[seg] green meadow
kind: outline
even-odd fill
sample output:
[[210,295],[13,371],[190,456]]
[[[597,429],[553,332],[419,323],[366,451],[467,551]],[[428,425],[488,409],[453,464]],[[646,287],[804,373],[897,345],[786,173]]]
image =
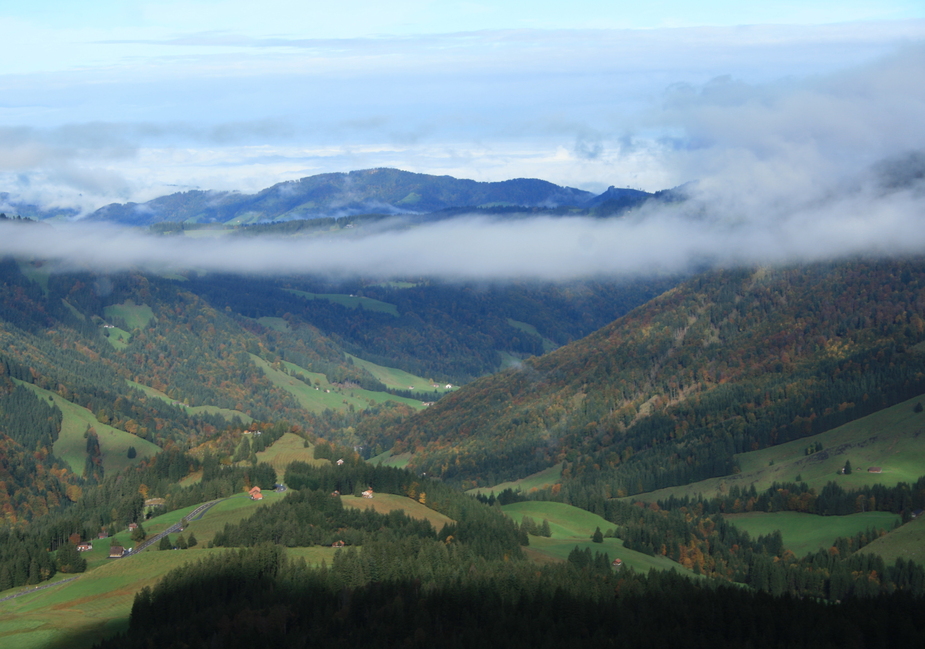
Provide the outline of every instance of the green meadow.
[[125,321],[129,329],[142,329],[146,327],[150,321],[154,319],[154,314],[151,308],[145,304],[136,305],[132,300],[128,300],[122,304],[116,305],[112,305],[104,307],[104,313],[107,318],[113,318],[118,317]]
[[101,333],[114,348],[121,351],[127,347],[131,338],[130,332],[113,325],[100,328]]
[[[40,398],[52,401],[61,410],[63,417],[60,435],[53,447],[54,454],[64,460],[76,474],[82,475],[85,467],[86,453],[86,441],[84,434],[88,427],[92,427],[98,435],[103,458],[103,465],[106,473],[116,472],[160,451],[156,445],[141,438],[99,422],[93,413],[62,398],[58,394],[31,384],[16,380],[16,382],[35,392]],[[130,446],[135,446],[137,456],[133,460],[126,457]]]
[[435,384],[432,380],[414,375],[399,369],[382,366],[359,358],[350,354],[345,355],[350,358],[354,365],[364,368],[378,380],[387,387],[400,390],[411,390],[417,392],[429,392],[444,393],[452,390],[446,388],[444,384]]
[[291,372],[303,375],[310,384],[295,377],[255,355],[250,355],[253,362],[262,369],[269,380],[276,386],[290,393],[297,400],[301,407],[311,412],[320,413],[326,409],[345,410],[351,405],[359,411],[387,401],[394,401],[406,404],[416,409],[421,409],[425,406],[420,401],[391,395],[387,393],[370,391],[358,388],[342,388],[331,384],[323,374],[310,372],[292,363],[285,362],[280,366]]
[[896,559],[902,557],[908,560],[913,560],[921,564],[925,564],[925,515],[922,515],[898,528],[889,534],[874,541],[860,550],[860,552],[880,555],[887,564],[895,563]]
[[369,462],[378,465],[400,468],[405,468],[408,464],[413,456],[412,453],[408,452],[396,455],[392,455],[391,449],[377,456],[370,458]]
[[208,405],[202,406],[188,406],[171,398],[166,394],[156,389],[130,380],[125,380],[130,386],[143,392],[150,397],[157,398],[177,406],[181,407],[190,414],[196,414],[203,413],[220,415],[230,422],[236,417],[244,424],[248,424],[253,420],[250,416],[240,411]]
[[[252,501],[243,493],[224,500],[205,513],[201,520],[192,521],[183,533],[188,537],[190,532],[195,534],[199,545],[187,550],[161,551],[151,548],[141,554],[115,560],[108,559],[110,543],[119,543],[125,547],[134,547],[127,530],[121,531],[113,537],[95,541],[93,550],[83,554],[88,561],[88,570],[75,580],[0,603],[0,645],[5,649],[33,649],[41,647],[90,647],[102,638],[125,629],[135,594],[145,586],[152,586],[168,571],[209,555],[226,551],[222,548],[208,549],[207,544],[226,523],[235,523],[250,515],[255,508],[278,502],[285,495],[270,492],[262,501]],[[310,564],[331,563],[335,550],[331,548],[311,547],[287,549],[289,557],[303,558]],[[150,536],[178,522],[196,507],[188,507],[145,521],[143,525]],[[53,583],[75,575],[58,574]],[[12,590],[2,593],[6,595],[17,592]],[[27,591],[33,588],[29,587],[16,590]]]
[[321,299],[353,309],[361,307],[366,310],[387,313],[397,317],[399,315],[396,305],[370,298],[345,294],[318,294],[292,289],[285,289],[291,293],[309,300]]
[[328,459],[314,459],[314,445],[305,446],[305,439],[292,433],[286,433],[265,450],[256,454],[258,462],[268,463],[276,470],[279,480],[281,481],[287,467],[294,461],[300,461],[312,465],[319,465],[330,464]]
[[511,326],[526,333],[536,336],[541,339],[543,346],[545,352],[553,351],[559,347],[555,342],[541,335],[535,327],[527,323],[507,318],[507,323]]
[[785,547],[800,557],[812,552],[831,547],[837,537],[853,536],[870,528],[883,529],[889,532],[900,519],[897,515],[887,512],[875,512],[858,513],[846,516],[821,516],[792,512],[777,512],[771,513],[755,512],[725,515],[725,519],[750,535],[753,539],[780,530]]
[[[915,404],[925,399],[922,395],[820,434],[737,456],[741,471],[734,475],[706,480],[679,487],[668,488],[633,496],[635,500],[651,502],[673,495],[680,497],[699,493],[711,497],[735,485],[744,488],[755,486],[759,491],[768,488],[775,482],[805,481],[818,491],[830,481],[835,481],[847,490],[874,484],[894,485],[899,482],[913,482],[925,473],[925,417],[925,413],[914,413]],[[822,443],[823,451],[806,455],[806,448],[817,442]],[[839,471],[849,459],[853,468],[851,475],[840,475]],[[873,466],[880,467],[883,473],[868,473],[867,469]]]
[[29,279],[39,285],[46,296],[49,292],[48,281],[49,283],[50,272],[44,270],[42,262],[35,262],[17,261],[17,265],[21,273]]
[[402,511],[409,517],[430,522],[436,531],[441,530],[445,524],[455,522],[446,516],[427,507],[418,501],[405,496],[393,494],[376,494],[370,499],[348,495],[341,496],[341,500],[344,506],[360,509],[370,509],[382,514],[387,514],[393,511]]
[[507,489],[510,489],[516,492],[522,492],[527,493],[531,491],[552,486],[561,480],[562,467],[561,463],[530,475],[518,480],[500,483],[491,487],[477,488],[468,491],[467,493],[474,494],[488,495],[492,493],[498,494]]
[[284,333],[291,331],[288,323],[285,319],[276,317],[260,317],[256,321],[269,329]]
[[681,566],[665,557],[653,557],[624,547],[622,539],[613,537],[605,538],[603,543],[595,543],[590,539],[596,528],[600,527],[601,531],[616,530],[616,525],[597,515],[564,503],[537,501],[526,501],[503,506],[502,510],[519,524],[526,515],[540,525],[544,519],[549,522],[552,534],[550,538],[534,536],[529,537],[528,555],[537,562],[565,561],[576,546],[580,549],[590,548],[592,552],[607,553],[611,559],[620,558],[626,567],[645,572],[653,568],[659,570],[684,570]]

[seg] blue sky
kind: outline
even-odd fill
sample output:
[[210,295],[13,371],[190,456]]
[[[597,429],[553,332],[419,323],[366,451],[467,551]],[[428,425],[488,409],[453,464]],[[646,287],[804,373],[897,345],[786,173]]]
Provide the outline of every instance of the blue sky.
[[735,183],[773,193],[783,184],[836,183],[885,156],[925,145],[921,125],[922,45],[925,34],[925,3],[900,1],[750,2],[434,2],[422,0],[331,3],[296,1],[73,2],[36,0],[0,6],[0,190],[37,202],[93,208],[112,201],[141,200],[187,188],[256,190],[280,181],[323,172],[383,166],[485,180],[530,176],[597,191],[613,185],[656,190],[699,178],[707,187]]

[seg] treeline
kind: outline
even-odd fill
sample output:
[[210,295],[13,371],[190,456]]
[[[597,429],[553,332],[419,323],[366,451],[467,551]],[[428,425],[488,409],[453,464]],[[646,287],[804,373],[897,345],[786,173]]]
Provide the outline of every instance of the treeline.
[[835,515],[839,516],[868,511],[886,511],[901,515],[904,522],[910,520],[913,512],[925,508],[925,475],[911,485],[902,481],[893,486],[878,484],[861,486],[849,491],[834,481],[827,483],[819,493],[804,482],[776,483],[760,493],[753,485],[746,489],[734,484],[728,491],[706,499],[702,495],[678,497],[672,496],[657,503],[661,509],[673,510],[683,508],[695,509],[706,514],[725,513],[792,511],[826,516]]
[[[718,513],[706,514],[701,503],[669,510],[660,508],[658,504],[633,503],[603,497],[591,493],[577,500],[565,501],[597,514],[620,526],[618,533],[627,548],[655,556],[664,556],[701,575],[748,585],[775,595],[787,594],[835,601],[848,596],[872,597],[904,589],[917,597],[925,596],[925,566],[907,561],[887,567],[879,556],[856,552],[884,534],[886,530],[870,530],[836,541],[831,548],[800,558],[785,549],[779,532],[752,538]],[[547,493],[535,492],[530,498],[544,499],[551,496]],[[562,501],[563,491],[557,497]]]
[[340,542],[349,546],[364,545],[377,539],[397,539],[407,537],[436,538],[436,532],[429,522],[410,518],[400,511],[383,514],[367,509],[345,508],[339,498],[326,491],[305,489],[288,493],[283,500],[270,506],[259,508],[249,518],[236,524],[227,524],[214,538],[214,546],[237,547],[248,547],[267,542],[292,547],[328,546]]
[[255,645],[285,648],[319,644],[331,647],[383,646],[500,647],[509,648],[565,647],[732,646],[834,649],[849,646],[920,646],[925,640],[925,618],[919,615],[922,600],[900,592],[872,599],[848,599],[838,605],[788,598],[774,598],[759,592],[719,585],[713,580],[690,580],[673,573],[636,574],[563,564],[540,566],[524,561],[491,561],[467,554],[464,546],[416,539],[373,543],[359,551],[339,552],[331,568],[310,568],[302,561],[287,560],[280,546],[264,545],[248,550],[226,552],[172,571],[153,588],[143,588],[134,601],[128,631],[98,645],[101,649],[157,646],[167,649],[186,646],[250,647]]
[[489,507],[449,486],[434,480],[417,476],[408,470],[367,464],[356,457],[347,456],[343,465],[334,464],[315,467],[302,462],[292,462],[285,475],[285,484],[293,489],[308,489],[330,494],[336,491],[346,495],[357,494],[371,487],[375,492],[404,495],[452,519],[455,523],[446,525],[440,532],[443,537],[453,536],[457,541],[465,543],[481,556],[492,557],[522,557],[520,546],[528,543],[526,534],[498,508]]

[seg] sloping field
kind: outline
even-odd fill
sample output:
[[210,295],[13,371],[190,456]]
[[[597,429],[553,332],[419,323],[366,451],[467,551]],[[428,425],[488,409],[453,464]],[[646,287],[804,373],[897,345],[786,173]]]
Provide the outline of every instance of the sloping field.
[[147,552],[135,557],[108,561],[99,567],[82,575],[75,581],[0,603],[0,645],[7,649],[34,649],[42,647],[88,647],[102,638],[125,629],[135,594],[144,586],[151,586],[166,572],[196,558],[224,550],[195,549],[186,551]]
[[168,403],[181,407],[190,414],[197,414],[201,413],[212,414],[218,414],[230,422],[236,417],[244,424],[249,424],[254,420],[248,415],[240,411],[212,406],[188,406],[171,398],[166,394],[156,389],[133,381],[127,380],[126,382],[131,386],[143,392],[150,397],[161,399]]
[[[252,515],[256,508],[268,506],[280,501],[285,496],[285,492],[281,493],[266,491],[262,500],[253,502],[246,493],[240,493],[223,500],[206,512],[201,519],[191,521],[183,534],[194,533],[200,546],[205,547],[218,531],[223,530],[226,523],[236,523]],[[149,537],[163,531],[181,520],[199,505],[189,507],[173,511],[151,519],[143,523],[144,528]],[[146,552],[156,552],[156,549],[150,548]]]
[[155,317],[151,307],[145,304],[136,305],[132,300],[128,300],[122,304],[106,306],[103,310],[107,318],[122,318],[131,330],[136,328],[141,329],[147,326],[150,321]]
[[531,491],[552,486],[561,480],[562,465],[558,464],[518,480],[500,483],[491,487],[471,489],[466,493],[475,494],[488,495],[492,493],[498,494],[507,489],[511,489],[516,492],[522,492],[527,493]]
[[925,516],[920,516],[881,538],[860,549],[860,552],[880,555],[887,564],[895,563],[896,559],[902,557],[908,560],[913,560],[921,564],[925,564]]
[[583,550],[588,547],[592,552],[607,553],[611,560],[620,558],[626,566],[644,572],[653,568],[659,570],[676,570],[691,574],[676,563],[665,557],[652,557],[623,547],[622,538],[605,538],[603,543],[594,543],[590,538],[598,526],[602,532],[617,529],[616,525],[597,515],[563,503],[536,501],[528,501],[503,506],[502,511],[519,523],[527,515],[539,524],[545,519],[549,522],[552,536],[548,538],[531,535],[528,555],[537,562],[554,561],[565,561],[576,546]]
[[552,351],[560,347],[555,342],[542,336],[534,326],[527,323],[507,318],[506,320],[509,325],[523,332],[536,336],[541,339],[543,346],[544,352]]
[[397,308],[394,304],[388,303],[370,298],[344,294],[318,294],[292,289],[284,289],[289,292],[309,300],[313,300],[317,299],[326,300],[344,306],[348,308],[355,309],[361,306],[366,310],[387,313],[397,317],[398,313]]
[[900,517],[888,512],[867,512],[844,516],[819,516],[794,512],[781,512],[769,513],[751,512],[748,513],[725,515],[725,519],[746,532],[753,538],[780,530],[785,547],[801,557],[811,552],[831,547],[837,537],[853,536],[870,528],[891,530]]
[[[64,460],[76,474],[83,475],[86,457],[86,440],[83,435],[89,425],[98,435],[103,458],[104,471],[108,474],[119,471],[133,464],[160,451],[156,445],[141,438],[99,422],[90,411],[64,399],[55,393],[37,386],[14,379],[18,383],[28,388],[45,400],[51,399],[63,414],[62,426],[59,438],[53,445],[54,454]],[[129,460],[127,453],[130,446],[135,446],[137,457]]]
[[444,515],[428,508],[424,505],[410,498],[393,494],[375,494],[373,499],[360,498],[353,496],[341,496],[342,505],[362,509],[370,509],[383,514],[398,510],[404,511],[407,516],[417,519],[429,521],[436,531],[441,530],[446,523],[454,522]]
[[331,463],[326,459],[317,459],[313,458],[314,446],[310,444],[306,447],[304,439],[292,433],[286,433],[265,450],[256,454],[258,462],[269,463],[277,472],[278,480],[282,480],[286,469],[292,461],[300,461],[312,465],[318,466]]
[[553,539],[589,540],[597,527],[603,532],[616,529],[617,525],[608,521],[600,516],[564,503],[541,501],[526,501],[503,506],[501,510],[519,524],[525,516],[529,516],[540,524],[544,518],[549,522]]
[[576,546],[581,550],[589,547],[592,553],[598,552],[608,554],[611,560],[618,558],[622,560],[625,566],[640,572],[647,572],[651,569],[662,570],[675,570],[686,575],[694,576],[692,572],[686,570],[678,564],[665,557],[659,556],[652,557],[623,547],[623,541],[618,538],[606,538],[603,543],[598,544],[586,539],[582,540],[549,538],[530,536],[530,546],[524,549],[532,559],[541,563],[551,561],[565,561]]
[[[759,490],[767,489],[774,482],[795,481],[798,477],[819,491],[828,481],[835,480],[847,490],[871,484],[894,485],[900,481],[912,482],[925,473],[925,413],[914,413],[915,404],[925,399],[922,395],[818,435],[737,456],[741,469],[739,474],[706,480],[684,486],[663,489],[631,497],[649,502],[665,498],[672,494],[679,496],[702,493],[706,498],[734,485],[747,488],[753,485]],[[823,451],[806,456],[806,448],[817,442],[822,443]],[[849,459],[854,470],[850,476],[837,474]],[[880,467],[883,473],[867,473],[870,466]]]
[[400,369],[383,366],[364,360],[350,354],[345,354],[357,366],[364,368],[378,380],[387,387],[400,390],[412,390],[418,392],[431,392],[444,393],[452,390],[446,388],[444,384],[436,384],[431,380],[411,374]]
[[400,468],[406,467],[412,457],[412,453],[408,452],[392,456],[391,451],[387,451],[368,460],[370,463],[385,466]]
[[317,380],[321,385],[311,385],[276,368],[256,355],[250,355],[253,361],[274,385],[288,392],[297,400],[301,407],[311,412],[320,413],[329,408],[333,410],[345,410],[351,405],[360,410],[367,409],[373,405],[390,401],[400,402],[417,409],[425,407],[420,401],[394,396],[387,393],[375,392],[357,388],[339,388],[329,383],[324,375],[310,372],[292,363],[284,363],[285,368],[302,374],[313,383]]

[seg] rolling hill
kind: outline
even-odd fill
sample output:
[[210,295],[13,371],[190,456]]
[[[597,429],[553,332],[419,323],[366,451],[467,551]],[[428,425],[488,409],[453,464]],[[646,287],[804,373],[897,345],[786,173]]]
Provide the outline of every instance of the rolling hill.
[[415,417],[388,427],[357,431],[370,443],[397,453],[414,451],[410,467],[472,487],[520,478],[563,461],[562,485],[623,496],[735,472],[737,454],[817,434],[925,392],[925,355],[917,347],[925,338],[922,304],[925,299],[925,264],[917,260],[831,263],[801,268],[721,270],[699,275],[583,339],[512,369],[478,380]]

